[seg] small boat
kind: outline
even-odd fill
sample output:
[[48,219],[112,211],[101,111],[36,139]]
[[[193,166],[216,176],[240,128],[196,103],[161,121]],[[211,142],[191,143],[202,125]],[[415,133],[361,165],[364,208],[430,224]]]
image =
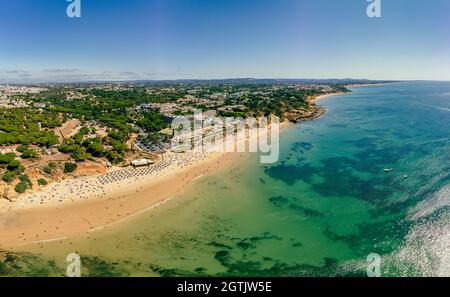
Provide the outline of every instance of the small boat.
[[389,173],[394,171],[394,169],[392,168],[386,168],[385,167],[384,172]]

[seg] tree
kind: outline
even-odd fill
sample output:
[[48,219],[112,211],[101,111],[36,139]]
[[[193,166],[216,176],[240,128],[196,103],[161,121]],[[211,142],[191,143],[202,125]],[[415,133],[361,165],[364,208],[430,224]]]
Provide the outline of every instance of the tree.
[[25,193],[25,192],[28,188],[28,184],[25,182],[21,182],[15,186],[15,191],[20,194]]
[[41,178],[37,180],[38,185],[42,186],[46,186],[48,184],[47,180],[43,179],[45,178]]
[[104,148],[103,147],[100,143],[94,142],[88,145],[88,152],[94,156],[95,157],[99,157],[103,156],[104,152]]
[[8,153],[6,154],[0,154],[0,164],[8,164],[15,159],[16,156],[15,153]]
[[15,176],[16,175],[12,172],[10,171],[8,171],[3,175],[2,180],[6,182],[10,182],[14,180]]
[[73,172],[77,169],[78,165],[74,163],[65,163],[64,166],[64,173],[71,173]]
[[31,149],[27,149],[22,153],[21,158],[26,159],[32,159],[37,157],[37,152],[35,150]]
[[17,160],[13,160],[11,161],[10,161],[7,167],[7,169],[11,171],[18,170],[21,166],[21,162]]
[[47,166],[43,168],[43,171],[48,174],[51,175],[56,167],[57,166],[56,163],[53,162],[49,162]]
[[22,182],[26,183],[27,185],[31,187],[32,185],[32,183],[30,179],[27,175],[24,174],[24,175],[19,176],[19,180]]
[[19,146],[16,148],[16,151],[23,153],[24,152],[28,149],[28,146],[23,144]]
[[80,134],[85,135],[89,133],[89,128],[85,127],[82,127],[79,132]]

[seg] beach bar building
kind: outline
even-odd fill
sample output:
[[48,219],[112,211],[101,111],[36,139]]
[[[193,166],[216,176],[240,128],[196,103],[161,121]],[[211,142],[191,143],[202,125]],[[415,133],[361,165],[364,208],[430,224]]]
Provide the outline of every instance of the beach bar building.
[[140,167],[150,166],[149,165],[153,164],[153,162],[147,159],[138,159],[140,160],[135,160],[131,161],[131,165],[135,168]]

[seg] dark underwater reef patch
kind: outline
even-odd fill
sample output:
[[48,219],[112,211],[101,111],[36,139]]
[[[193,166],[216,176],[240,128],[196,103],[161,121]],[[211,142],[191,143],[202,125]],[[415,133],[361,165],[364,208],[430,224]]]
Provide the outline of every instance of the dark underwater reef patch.
[[324,235],[333,241],[340,241],[345,242],[358,256],[363,257],[374,252],[382,255],[391,253],[401,247],[404,238],[415,223],[410,221],[405,220],[401,216],[374,223],[366,223],[357,225],[358,230],[355,234],[340,235],[332,231],[331,227],[328,223],[324,231]]
[[[314,191],[324,196],[350,196],[359,199],[369,201],[375,203],[380,199],[384,199],[394,191],[393,187],[389,187],[393,180],[390,176],[374,178],[369,180],[365,180],[354,174],[350,165],[359,162],[346,157],[337,157],[335,158],[324,159],[322,167],[313,167],[309,164],[299,165],[277,165],[265,169],[265,174],[276,180],[282,181],[289,185],[293,185],[297,182],[302,181],[311,185]],[[315,175],[321,177],[322,182],[316,182],[312,179]]]
[[283,239],[282,238],[275,235],[273,235],[268,232],[264,232],[263,235],[259,236],[254,236],[245,238],[239,241],[236,245],[242,249],[245,250],[251,249],[255,249],[257,247],[257,243],[258,243],[265,240],[275,240],[279,241]]
[[[387,214],[396,215],[402,214],[406,216],[409,209],[410,209],[419,203],[431,197],[444,186],[450,183],[450,166],[438,172],[431,172],[427,174],[424,173],[417,176],[418,182],[415,187],[410,188],[405,186],[396,185],[396,190],[401,191],[408,198],[388,203],[384,205],[380,205],[376,208],[370,210],[371,217],[379,217]],[[448,174],[442,174],[442,172],[448,172]]]
[[298,241],[294,241],[291,246],[295,248],[298,248],[303,247],[303,243],[302,243]]
[[300,205],[298,199],[294,197],[276,196],[268,198],[270,199],[267,200],[273,205],[280,208],[286,207],[294,211],[300,212],[304,217],[323,217],[326,216],[322,213],[318,211],[308,208],[304,207]]
[[[211,273],[205,268],[200,266],[190,270],[175,268],[168,268],[154,264],[132,263],[127,261],[118,263],[109,262],[98,257],[82,257],[82,276],[91,277],[105,277],[128,276],[129,272],[122,267],[128,266],[133,271],[139,271],[143,274],[152,272],[162,276],[170,277],[179,276],[325,276],[342,275],[339,271],[337,260],[330,258],[324,258],[324,265],[318,266],[306,264],[289,264],[280,262],[269,257],[262,257],[260,261],[246,261],[234,259],[228,250],[219,250],[213,254],[215,259],[225,268],[225,271],[220,273]],[[52,261],[43,260],[40,256],[29,254],[22,254],[18,255],[11,253],[2,253],[2,259],[0,262],[0,276],[26,276],[30,277],[45,276],[58,276],[60,277],[65,275],[65,268],[59,267]],[[363,275],[363,271],[360,272],[356,271],[351,275]]]
[[245,261],[233,259],[229,251],[223,250],[215,253],[215,259],[228,270],[220,275],[226,276],[325,276],[348,275],[346,276],[355,275],[364,275],[364,271],[358,271],[348,272],[343,275],[339,268],[338,261],[333,258],[324,258],[324,264],[321,266],[316,266],[308,264],[290,264],[281,262],[277,260],[267,260],[263,259],[260,261]]
[[[54,260],[47,260],[44,256],[28,253],[22,253],[4,252],[0,251],[0,276],[17,277],[61,277],[66,275],[66,267],[59,267]],[[112,263],[98,257],[83,256],[81,259],[81,276],[92,277],[100,276],[105,277],[126,276],[130,273],[119,267],[126,265],[135,265],[126,261],[120,263]]]
[[0,276],[17,277],[27,277],[50,276],[64,276],[65,271],[57,266],[55,262],[51,260],[45,260],[39,256],[27,253],[20,253],[4,252],[0,251]]
[[221,243],[220,243],[216,241],[212,241],[207,245],[214,247],[225,249],[231,249],[231,246]]
[[315,173],[322,178],[323,182],[317,183],[313,183],[310,176],[308,179],[309,183],[312,184],[313,190],[324,196],[350,196],[354,198],[377,203],[385,199],[394,192],[392,185],[393,180],[391,176],[378,177],[374,177],[368,180],[362,178],[354,173],[355,167],[359,166],[360,162],[346,157],[338,157],[334,158],[330,158],[323,161],[324,166]]
[[113,277],[126,276],[130,274],[123,268],[121,268],[121,265],[128,265],[132,264],[126,261],[120,263],[115,263],[109,262],[96,256],[92,257],[87,257],[85,256],[81,258],[81,272],[83,276],[96,277]]
[[310,180],[315,173],[319,171],[318,169],[313,167],[308,164],[305,164],[301,166],[280,164],[275,166],[265,168],[265,174],[272,178],[276,180],[282,181],[288,185],[293,185],[297,182],[303,180]]
[[296,142],[291,145],[291,151],[292,151],[303,154],[304,153],[313,149],[313,147],[314,147],[312,143],[304,142]]
[[[399,146],[385,145],[381,149],[377,143],[379,139],[371,137],[366,137],[351,141],[347,141],[347,144],[361,149],[360,152],[354,154],[352,158],[347,156],[326,158],[321,161],[322,166],[313,166],[307,163],[303,160],[297,164],[287,164],[282,162],[274,166],[266,167],[264,171],[266,175],[276,180],[282,181],[288,185],[293,185],[298,182],[302,181],[311,185],[314,191],[324,196],[349,196],[374,203],[380,203],[396,190],[403,190],[399,184],[395,184],[395,178],[391,175],[382,174],[385,167],[390,167],[400,159],[415,150],[415,146],[408,144]],[[361,178],[358,172],[366,174],[371,174],[375,176],[368,180]],[[315,176],[320,177],[321,182],[316,181]]]

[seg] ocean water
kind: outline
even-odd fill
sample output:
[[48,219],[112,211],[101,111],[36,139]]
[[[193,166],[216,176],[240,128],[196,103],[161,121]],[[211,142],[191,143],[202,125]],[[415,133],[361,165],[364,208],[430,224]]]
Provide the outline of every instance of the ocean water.
[[[405,276],[450,275],[450,82],[409,82],[405,83],[352,88],[352,93],[333,96],[320,102],[328,111],[322,118],[287,127],[282,133],[280,160],[274,164],[260,164],[258,155],[251,155],[229,168],[197,180],[183,194],[160,207],[107,230],[76,238],[24,247],[8,256],[0,265],[0,275],[64,275],[67,253],[78,252],[82,257],[82,274],[96,276],[158,275],[301,276],[341,276],[366,275],[368,254],[377,253],[381,258],[381,272],[383,276]],[[384,172],[384,168],[393,168],[392,172]]]

